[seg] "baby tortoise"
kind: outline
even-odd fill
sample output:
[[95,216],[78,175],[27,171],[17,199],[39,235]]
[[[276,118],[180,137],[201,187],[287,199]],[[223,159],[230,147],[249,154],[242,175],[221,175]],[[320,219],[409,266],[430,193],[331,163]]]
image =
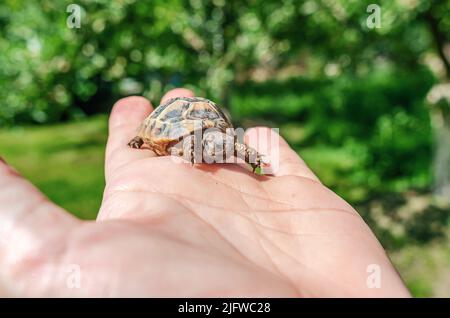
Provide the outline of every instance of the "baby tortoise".
[[[210,158],[216,158],[226,159],[231,156],[240,157],[252,166],[253,172],[267,163],[262,155],[252,148],[238,141],[231,122],[221,109],[214,103],[208,99],[197,97],[192,98],[180,97],[169,100],[156,108],[144,121],[137,134],[128,144],[132,148],[140,148],[144,145],[160,156],[173,155],[183,156],[192,163],[197,162],[196,158],[195,145],[199,143],[203,156],[201,162],[211,163]],[[215,162],[225,162],[216,160]]]

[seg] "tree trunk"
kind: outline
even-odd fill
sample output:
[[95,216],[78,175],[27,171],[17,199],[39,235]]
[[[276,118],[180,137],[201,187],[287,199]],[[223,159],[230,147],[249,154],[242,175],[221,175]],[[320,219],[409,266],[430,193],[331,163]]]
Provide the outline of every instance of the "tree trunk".
[[427,98],[432,107],[432,124],[434,129],[435,141],[434,163],[433,167],[434,173],[434,192],[436,196],[446,199],[446,201],[450,202],[450,83],[446,84],[439,84],[432,88]]
[[437,53],[443,64],[445,75],[441,79],[441,83],[432,88],[427,97],[428,101],[433,107],[431,115],[435,138],[434,168],[434,194],[439,197],[443,198],[450,203],[450,56],[446,48],[450,45],[447,33],[440,28],[439,21],[435,14],[441,9],[430,4],[428,9],[420,15],[428,25]]
[[442,125],[435,130],[436,138],[436,147],[434,161],[434,175],[435,181],[434,192],[437,196],[446,198],[450,202],[450,119],[448,118],[442,122]]

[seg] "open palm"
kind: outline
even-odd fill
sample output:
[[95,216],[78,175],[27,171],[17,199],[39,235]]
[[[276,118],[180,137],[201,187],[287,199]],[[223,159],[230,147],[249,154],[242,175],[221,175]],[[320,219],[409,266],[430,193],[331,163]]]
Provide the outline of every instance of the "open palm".
[[[110,133],[106,153],[106,186],[102,205],[96,222],[80,221],[50,202],[6,164],[0,165],[0,294],[14,296],[326,296],[409,296],[408,292],[373,234],[353,208],[320,183],[294,151],[281,139],[279,148],[280,166],[274,177],[257,176],[237,165],[194,165],[177,163],[167,157],[156,157],[150,151],[129,149],[127,143],[140,123],[152,111],[149,102],[139,97],[130,97],[117,102],[110,117]],[[177,89],[168,93],[163,99],[193,95],[189,90]],[[266,128],[257,128],[246,132],[264,139],[270,131]],[[368,281],[372,268],[378,271],[379,284],[371,285]],[[272,149],[257,149],[270,155]]]

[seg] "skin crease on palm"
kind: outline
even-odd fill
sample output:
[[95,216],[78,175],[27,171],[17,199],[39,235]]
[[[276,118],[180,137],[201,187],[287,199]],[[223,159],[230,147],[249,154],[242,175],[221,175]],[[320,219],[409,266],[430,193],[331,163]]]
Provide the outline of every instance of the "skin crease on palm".
[[[0,161],[0,296],[70,297],[109,296],[130,297],[134,296],[225,297],[231,296],[316,297],[408,297],[409,293],[377,240],[359,215],[352,207],[323,185],[281,137],[279,151],[280,165],[275,176],[257,176],[237,165],[177,164],[168,157],[157,157],[149,150],[129,149],[127,144],[144,118],[153,110],[151,104],[143,97],[128,97],[117,102],[111,112],[105,165],[106,185],[102,204],[96,221],[81,221],[51,202],[7,164]],[[370,275],[367,270],[370,264],[378,264],[380,271],[380,288],[369,288],[366,281]],[[73,288],[67,281],[74,263],[79,268],[79,288]],[[176,89],[167,93],[163,99],[195,96],[187,89]],[[245,133],[263,138],[269,128],[252,128]],[[270,156],[271,149],[257,149]]]

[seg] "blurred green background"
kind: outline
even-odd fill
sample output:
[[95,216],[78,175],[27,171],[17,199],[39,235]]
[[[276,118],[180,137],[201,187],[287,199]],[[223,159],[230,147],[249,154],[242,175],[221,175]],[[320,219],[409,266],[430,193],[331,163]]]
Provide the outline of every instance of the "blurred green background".
[[[124,96],[136,94],[145,96],[157,104],[163,93],[173,87],[188,87],[228,108],[236,125],[247,127],[260,124],[280,128],[281,133],[327,185],[355,206],[377,235],[415,296],[450,296],[450,1],[402,0],[319,0],[315,1],[271,0],[228,1],[222,0],[158,0],[146,1],[124,0],[82,0],[75,2],[82,7],[80,28],[71,28],[66,24],[74,21],[67,7],[72,1],[46,1],[1,0],[0,12],[0,154],[53,200],[81,218],[94,219],[100,203],[103,189],[103,157],[107,126],[107,115],[114,101]],[[370,3],[377,3],[381,10],[379,28],[371,28],[377,13],[367,9]]]

